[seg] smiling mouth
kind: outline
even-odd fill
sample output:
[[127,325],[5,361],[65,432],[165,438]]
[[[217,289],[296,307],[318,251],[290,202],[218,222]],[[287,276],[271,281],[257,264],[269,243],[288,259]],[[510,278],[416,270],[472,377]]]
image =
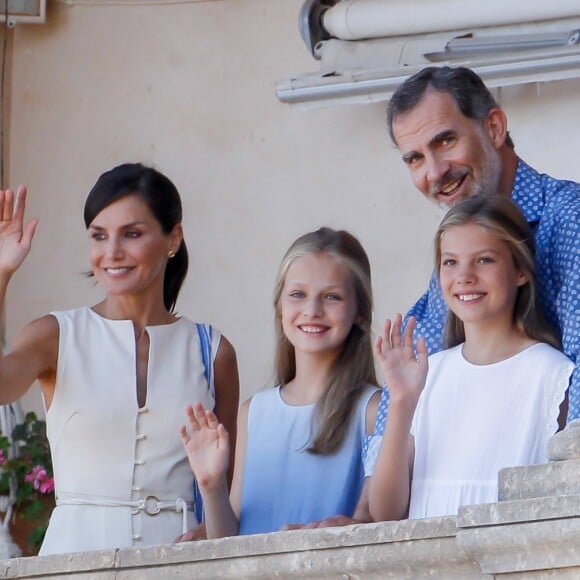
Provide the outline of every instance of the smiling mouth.
[[483,297],[484,295],[485,294],[478,293],[474,293],[472,294],[468,294],[456,295],[456,296],[460,301],[465,302],[470,302],[478,299]]
[[118,267],[116,268],[104,268],[105,272],[112,275],[119,275],[127,272],[131,270],[133,268],[127,267]]
[[304,332],[310,334],[318,334],[323,332],[327,330],[327,327],[320,326],[314,325],[302,325],[298,327]]
[[466,176],[464,175],[459,178],[449,182],[439,188],[437,193],[444,196],[449,197],[453,195],[460,188],[464,181]]

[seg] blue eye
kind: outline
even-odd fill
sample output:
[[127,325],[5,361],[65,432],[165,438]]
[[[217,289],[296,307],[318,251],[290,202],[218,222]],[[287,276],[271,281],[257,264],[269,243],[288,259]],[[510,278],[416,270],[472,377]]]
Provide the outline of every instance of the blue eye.
[[335,293],[330,293],[326,295],[326,298],[329,300],[338,301],[342,300],[342,297],[339,295]]
[[306,295],[305,294],[304,292],[296,290],[289,293],[289,296],[293,298],[302,298]]
[[100,241],[105,239],[105,234],[96,232],[91,235],[91,238],[96,241]]

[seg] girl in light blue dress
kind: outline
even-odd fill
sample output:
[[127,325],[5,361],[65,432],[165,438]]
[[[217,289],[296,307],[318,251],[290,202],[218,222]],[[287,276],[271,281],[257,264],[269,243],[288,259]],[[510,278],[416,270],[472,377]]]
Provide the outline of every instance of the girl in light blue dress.
[[347,232],[321,228],[296,240],[285,255],[277,279],[275,292],[276,324],[276,362],[277,386],[258,393],[242,405],[238,417],[238,433],[232,489],[228,496],[226,475],[230,448],[228,433],[212,411],[204,409],[200,403],[188,408],[188,428],[182,427],[183,442],[202,493],[208,538],[277,531],[287,524],[305,524],[339,515],[368,519],[356,510],[364,479],[361,451],[364,437],[372,431],[378,398],[370,335],[372,304],[370,267],[367,255],[357,239]]

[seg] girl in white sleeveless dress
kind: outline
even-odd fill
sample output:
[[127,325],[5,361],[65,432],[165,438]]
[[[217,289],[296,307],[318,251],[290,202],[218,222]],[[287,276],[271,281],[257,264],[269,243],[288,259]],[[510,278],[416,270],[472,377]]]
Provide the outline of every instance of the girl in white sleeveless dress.
[[[235,352],[227,340],[214,330],[212,338],[213,357],[208,360],[216,380],[207,380],[199,328],[187,318],[174,316],[173,310],[189,264],[183,236],[181,202],[176,188],[166,176],[140,164],[123,164],[101,175],[85,203],[85,222],[90,238],[91,273],[106,294],[104,300],[94,306],[52,313],[29,323],[15,338],[11,352],[0,359],[0,403],[8,403],[21,397],[35,380],[39,380],[47,413],[47,428],[54,468],[56,504],[40,554],[48,554],[169,543],[195,523],[193,479],[179,434],[180,417],[186,405],[200,397],[234,433],[238,399],[238,381]],[[0,190],[0,302],[3,306],[9,280],[29,253],[37,219],[24,224],[26,188],[20,187],[17,193]]]
[[534,238],[521,212],[509,198],[496,195],[487,197],[473,197],[454,206],[443,219],[435,239],[436,265],[443,294],[450,310],[446,331],[447,349],[428,358],[424,341],[419,337],[416,355],[413,346],[413,321],[401,335],[401,316],[386,322],[383,335],[378,338],[375,350],[390,396],[386,427],[369,489],[371,515],[377,520],[455,515],[461,505],[497,502],[497,475],[500,468],[546,462],[546,444],[566,418],[566,394],[574,364],[560,352],[558,336],[545,320],[537,300],[534,259]]

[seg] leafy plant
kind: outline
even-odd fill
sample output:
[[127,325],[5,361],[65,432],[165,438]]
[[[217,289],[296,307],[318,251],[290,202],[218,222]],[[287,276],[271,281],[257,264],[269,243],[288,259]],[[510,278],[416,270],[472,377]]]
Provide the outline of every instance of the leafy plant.
[[54,491],[54,484],[51,455],[46,434],[46,422],[38,419],[35,413],[29,412],[22,423],[15,426],[11,435],[12,441],[4,434],[0,435],[0,495],[9,495],[14,492],[14,505],[15,515],[34,522],[39,522],[32,530],[28,539],[31,546],[39,547],[44,537],[48,523],[45,513],[46,500]]

